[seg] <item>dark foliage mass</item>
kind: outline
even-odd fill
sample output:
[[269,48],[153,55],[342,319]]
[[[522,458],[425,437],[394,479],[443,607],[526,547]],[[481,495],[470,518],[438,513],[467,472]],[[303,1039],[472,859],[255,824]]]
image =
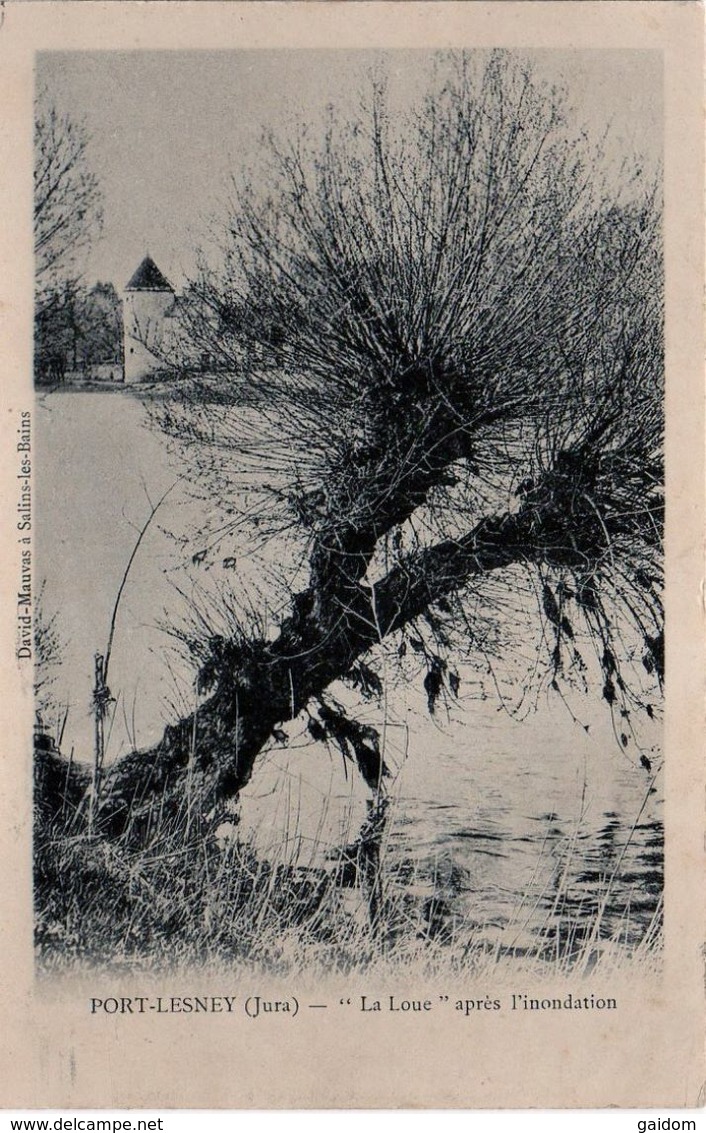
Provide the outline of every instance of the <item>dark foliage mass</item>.
[[113,362],[119,355],[119,312],[117,295],[111,285],[100,284],[88,292],[80,284],[84,258],[92,240],[102,227],[102,196],[98,178],[89,164],[90,136],[82,122],[61,111],[43,89],[37,97],[34,144],[34,215],[35,301],[34,368],[37,381],[49,384],[61,383],[67,370],[94,362]]
[[66,282],[62,288],[47,294],[37,304],[34,333],[34,359],[35,379],[38,384],[58,385],[71,370],[90,377],[92,367],[103,365],[119,365],[122,360],[122,305],[116,290],[112,284],[99,282],[89,289],[74,282]]

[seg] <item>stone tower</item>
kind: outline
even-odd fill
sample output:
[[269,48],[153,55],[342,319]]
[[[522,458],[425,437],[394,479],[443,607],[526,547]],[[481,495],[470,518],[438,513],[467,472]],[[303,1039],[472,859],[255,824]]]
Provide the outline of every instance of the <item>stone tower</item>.
[[169,367],[169,322],[167,316],[175,301],[175,291],[148,254],[143,260],[125,287],[123,298],[124,364],[124,379],[126,383],[139,382]]

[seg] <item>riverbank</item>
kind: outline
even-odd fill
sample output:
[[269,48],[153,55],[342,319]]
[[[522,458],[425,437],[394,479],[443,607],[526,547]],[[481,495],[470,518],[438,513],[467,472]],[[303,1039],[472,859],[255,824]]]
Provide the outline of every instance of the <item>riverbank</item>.
[[[649,930],[662,893],[662,780],[636,764],[614,739],[609,711],[601,700],[577,701],[578,720],[557,697],[544,699],[520,722],[492,691],[492,680],[478,665],[461,664],[459,696],[430,718],[421,676],[389,673],[380,703],[357,704],[359,718],[383,734],[394,812],[386,837],[386,866],[393,885],[416,907],[428,906],[431,917],[456,917],[468,933],[482,927],[487,942],[506,940],[507,925],[523,926],[520,942],[543,933],[545,923],[590,926],[600,908],[604,938],[629,939],[630,949]],[[115,700],[106,729],[107,765],[158,740],[167,724],[191,712],[198,702],[194,670],[170,633],[195,607],[228,616],[228,609],[273,609],[269,580],[286,556],[276,541],[253,551],[234,528],[227,566],[198,561],[209,535],[231,521],[225,500],[192,491],[189,470],[155,427],[141,397],[105,398],[96,392],[49,395],[38,402],[36,440],[36,584],[46,578],[43,600],[48,614],[57,613],[63,658],[52,690],[64,720],[62,750],[85,766],[93,754],[92,695],[95,651],[105,651],[116,595],[138,533],[156,499],[173,489],[139,549],[122,596],[113,643],[108,684]],[[261,757],[252,781],[242,796],[237,837],[263,861],[286,861],[316,871],[355,839],[366,815],[367,791],[359,775],[323,743],[313,743],[304,718],[289,724]],[[660,730],[655,722],[653,764],[658,770]],[[564,928],[560,933],[577,940],[583,929]]]

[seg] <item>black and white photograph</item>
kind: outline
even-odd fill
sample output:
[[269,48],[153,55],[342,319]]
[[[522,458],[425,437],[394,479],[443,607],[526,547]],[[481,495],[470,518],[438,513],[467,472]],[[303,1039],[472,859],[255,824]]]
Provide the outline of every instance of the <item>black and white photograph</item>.
[[[487,38],[393,46],[354,41],[312,46],[155,46],[107,39],[96,46],[38,46],[32,58],[32,310],[26,397],[14,416],[15,660],[32,684],[31,851],[32,981],[49,1003],[73,993],[91,1028],[157,1026],[159,1016],[232,1017],[231,1028],[335,1027],[408,1032],[507,1036],[509,1068],[540,1028],[626,1028],[627,1000],[660,1003],[670,949],[670,763],[680,752],[665,740],[665,697],[673,695],[668,601],[665,631],[665,523],[670,527],[669,466],[665,475],[667,226],[664,52],[637,46],[494,44]],[[472,1105],[501,1095],[479,1080],[435,1101]],[[406,1104],[361,1085],[349,1087],[351,1104]],[[350,1097],[331,1085],[302,1104]]]
[[[96,962],[129,966],[220,959],[287,971],[413,966],[521,973],[626,964],[659,967],[663,876],[662,768],[663,280],[661,249],[661,73],[654,53],[301,52],[293,58],[242,53],[50,54],[38,57],[35,155],[37,548],[36,921],[38,962],[48,968]],[[586,113],[586,91],[602,89]]]

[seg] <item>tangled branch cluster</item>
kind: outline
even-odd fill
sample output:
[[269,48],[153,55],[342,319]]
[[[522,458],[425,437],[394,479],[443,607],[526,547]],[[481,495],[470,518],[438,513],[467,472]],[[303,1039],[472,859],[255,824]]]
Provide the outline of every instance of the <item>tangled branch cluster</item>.
[[[292,532],[306,566],[304,585],[284,604],[277,637],[249,643],[247,663],[217,666],[214,652],[201,672],[226,718],[238,701],[238,755],[229,786],[239,789],[270,728],[246,727],[247,712],[266,702],[272,727],[322,696],[332,680],[376,671],[376,652],[394,636],[396,653],[423,620],[437,647],[424,646],[425,687],[430,709],[457,674],[449,654],[454,647],[472,650],[482,588],[517,586],[518,570],[539,594],[550,681],[589,669],[581,649],[589,643],[602,673],[603,698],[627,720],[637,704],[653,712],[642,691],[632,696],[626,672],[636,660],[662,680],[662,278],[659,186],[629,167],[602,173],[602,153],[565,120],[563,96],[543,85],[526,61],[505,51],[439,60],[439,80],[415,113],[403,119],[390,111],[384,84],[376,83],[358,119],[331,118],[324,137],[269,142],[267,175],[239,186],[223,239],[221,264],[192,284],[191,320],[231,377],[187,388],[182,405],[171,404],[163,423],[195,457],[211,485],[232,490],[234,478],[248,476],[263,506],[235,516],[232,532],[246,519],[271,533]],[[348,725],[329,724],[340,740]],[[315,725],[326,730],[326,710]]]

